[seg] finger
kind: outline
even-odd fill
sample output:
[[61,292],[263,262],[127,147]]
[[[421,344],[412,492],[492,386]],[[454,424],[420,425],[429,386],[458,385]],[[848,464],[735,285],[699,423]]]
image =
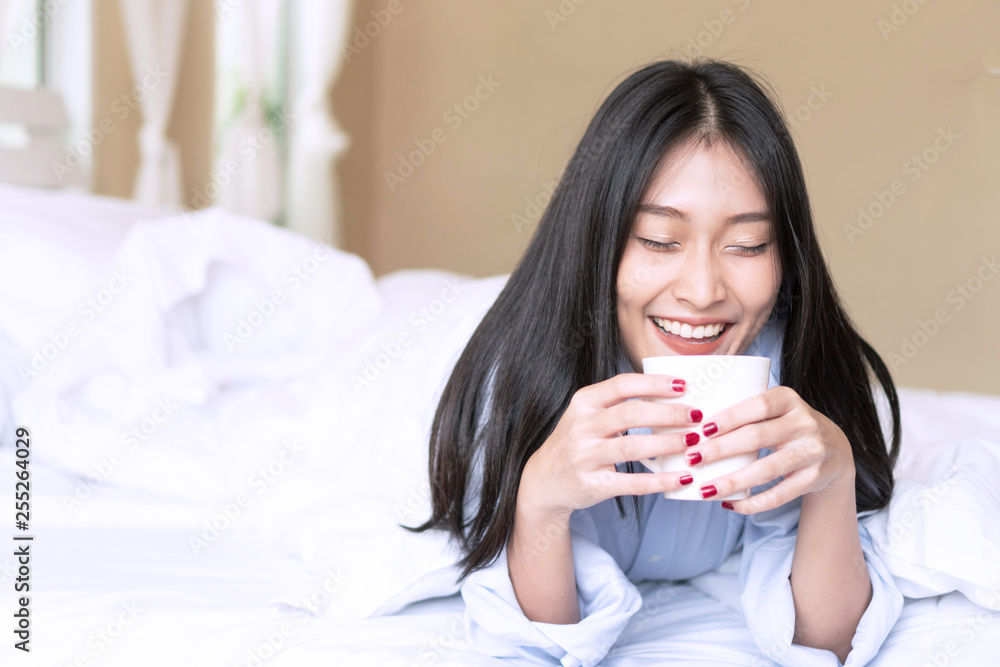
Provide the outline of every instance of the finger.
[[703,434],[708,437],[722,435],[742,426],[748,424],[778,417],[790,411],[796,403],[803,401],[794,390],[783,386],[776,386],[764,392],[711,415],[707,415],[703,427]]
[[793,478],[789,477],[766,490],[742,500],[727,501],[731,507],[732,511],[742,514],[754,514],[778,508],[794,500],[805,492],[804,485]]
[[[790,467],[785,457],[780,451],[759,459],[744,467],[732,473],[709,480],[702,485],[701,490],[713,488],[715,492],[706,497],[724,498],[730,495],[768,484],[783,477],[787,480],[791,479],[794,468]],[[746,501],[729,501],[734,503]],[[743,507],[753,506],[752,503]],[[754,511],[763,511],[756,508]],[[706,492],[702,491],[703,497]]]
[[697,441],[699,435],[693,431],[664,434],[635,435],[607,439],[602,449],[601,458],[603,464],[614,464],[681,453],[689,447],[688,442]]
[[675,376],[655,374],[623,373],[601,382],[580,389],[576,394],[586,406],[597,409],[604,409],[632,398],[663,397],[670,398],[683,395],[685,386],[684,380]]
[[603,410],[594,417],[593,428],[603,437],[609,437],[633,428],[645,427],[674,428],[693,428],[701,420],[701,413],[691,406],[680,403],[664,403],[642,400],[634,400],[615,404]]
[[665,493],[683,488],[691,483],[692,476],[684,472],[654,473],[649,473],[616,473],[609,486],[612,492],[607,498],[625,495],[646,495],[654,493]]
[[752,453],[764,448],[775,449],[779,445],[789,441],[791,436],[782,420],[770,420],[761,422],[748,424],[722,435],[701,439],[699,443],[689,450],[689,465],[699,465],[709,463],[737,455]]

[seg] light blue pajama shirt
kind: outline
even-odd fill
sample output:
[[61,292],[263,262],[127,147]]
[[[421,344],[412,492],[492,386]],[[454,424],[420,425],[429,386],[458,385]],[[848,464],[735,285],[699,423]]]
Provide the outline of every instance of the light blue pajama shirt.
[[[747,516],[724,510],[719,502],[670,500],[658,493],[640,497],[640,520],[637,527],[630,499],[625,499],[626,517],[620,517],[613,498],[572,514],[571,521],[573,555],[581,618],[578,623],[561,625],[528,621],[520,609],[510,581],[505,549],[493,564],[471,574],[460,587],[469,614],[469,642],[484,653],[500,657],[520,657],[543,664],[561,664],[568,667],[598,665],[643,603],[634,583],[646,580],[685,580],[718,568],[735,550],[742,548],[740,571],[741,600],[750,633],[761,652],[780,665],[794,667],[835,667],[841,664],[833,652],[791,644],[795,615],[789,579],[800,510],[801,498],[768,512]],[[872,660],[901,612],[902,597],[881,558],[874,552],[870,535],[859,522],[859,534],[872,584],[872,599],[857,628],[845,667],[860,667]],[[770,387],[779,384],[781,331],[772,321],[747,349],[746,354],[771,358]],[[629,434],[650,433],[649,428],[629,430]],[[622,372],[632,371],[623,365]]]

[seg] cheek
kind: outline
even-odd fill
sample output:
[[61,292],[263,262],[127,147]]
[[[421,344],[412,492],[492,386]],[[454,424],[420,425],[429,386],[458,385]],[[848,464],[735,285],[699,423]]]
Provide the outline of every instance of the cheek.
[[755,266],[752,270],[742,271],[730,277],[730,285],[735,287],[735,291],[738,295],[738,299],[743,305],[746,314],[751,320],[755,321],[767,318],[776,303],[778,291],[780,284],[780,276],[773,269],[762,262],[760,266]]
[[648,260],[643,252],[631,252],[627,248],[621,262],[619,270],[617,284],[619,304],[634,307],[638,307],[635,303],[647,297],[652,285],[652,279],[657,271],[656,265]]
[[777,301],[778,293],[780,286],[780,271],[772,265],[769,269],[762,270],[754,277],[753,282],[755,286],[756,301],[755,304],[760,313],[760,317],[765,319],[769,316]]
[[779,264],[776,259],[773,261],[769,284],[771,289],[771,297],[768,308],[769,313],[777,304],[779,292],[781,287],[782,277],[782,272]]

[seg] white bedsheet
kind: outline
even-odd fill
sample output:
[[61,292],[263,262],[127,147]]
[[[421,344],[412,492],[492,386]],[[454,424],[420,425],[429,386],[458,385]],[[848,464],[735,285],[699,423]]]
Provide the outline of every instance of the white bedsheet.
[[[415,603],[395,615],[366,619],[342,620],[308,612],[322,605],[325,590],[336,596],[345,572],[333,572],[324,577],[309,576],[296,558],[268,543],[250,525],[235,525],[208,549],[195,557],[187,544],[197,512],[165,512],[159,498],[131,493],[132,510],[122,510],[122,497],[94,501],[107,521],[65,521],[57,515],[36,520],[38,556],[33,564],[38,591],[33,599],[33,654],[30,665],[267,665],[271,666],[354,665],[490,665],[502,663],[471,651],[464,640],[464,609],[461,597],[453,596]],[[772,664],[758,654],[746,629],[738,603],[735,560],[715,572],[685,583],[641,583],[644,604],[604,663],[612,667],[629,667],[652,664],[765,666]],[[928,665],[988,666],[1000,650],[1000,614],[978,608],[960,593],[908,601],[874,666]],[[40,466],[35,481],[50,494],[70,488],[73,480]],[[291,604],[285,601],[290,587],[308,591]],[[0,651],[5,665],[13,650],[6,644]],[[0,569],[12,566],[0,558]],[[9,578],[0,583],[6,593]]]
[[[453,595],[455,550],[440,533],[410,534],[397,525],[421,521],[430,507],[425,467],[427,431],[440,390],[462,347],[504,282],[504,277],[480,280],[434,271],[403,272],[375,281],[362,261],[286,231],[217,210],[177,218],[108,200],[73,199],[4,187],[5,207],[0,216],[0,404],[11,404],[0,420],[3,470],[9,470],[13,424],[28,426],[33,437],[34,629],[35,664],[142,664],[242,665],[268,654],[267,664],[432,665],[493,663],[468,651],[461,629],[461,600]],[[1000,397],[903,389],[904,449],[897,470],[899,486],[891,507],[865,519],[907,595],[927,597],[910,601],[879,657],[879,665],[986,665],[1000,650],[1000,613],[1000,567]],[[749,641],[736,599],[735,574],[723,570],[682,585],[646,585],[644,607],[607,660],[610,665],[648,664],[652,657],[678,664],[767,664]],[[0,557],[0,615],[13,607],[9,558]],[[98,631],[113,632],[138,607],[135,619],[103,650]],[[100,312],[87,319],[79,303],[107,297]],[[116,271],[126,273],[125,285],[113,284]],[[330,590],[301,608],[326,583]]]

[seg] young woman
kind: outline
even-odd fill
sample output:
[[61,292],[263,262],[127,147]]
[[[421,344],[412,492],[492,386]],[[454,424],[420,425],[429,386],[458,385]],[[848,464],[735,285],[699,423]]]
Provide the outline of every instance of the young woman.
[[[897,398],[886,365],[854,329],[837,298],[815,236],[800,161],[777,108],[753,77],[738,67],[720,62],[651,64],[625,79],[602,105],[583,137],[520,264],[466,347],[444,391],[433,425],[429,457],[434,513],[418,530],[444,526],[464,545],[462,592],[471,618],[471,641],[496,655],[553,658],[565,664],[598,664],[642,604],[633,581],[687,579],[716,568],[742,546],[740,578],[746,624],[760,652],[782,665],[863,665],[874,656],[900,611],[902,598],[859,523],[857,513],[885,506],[891,495],[899,435]],[[772,378],[766,393],[712,416],[687,407],[636,399],[684,395],[685,379],[641,374],[641,358],[676,354],[752,354],[771,357]],[[699,488],[707,502],[668,500],[662,494],[691,482],[683,473],[644,473],[632,461],[685,451],[691,466],[756,450],[757,462]],[[873,396],[883,392],[891,412],[891,444],[886,444]],[[710,501],[748,488],[752,496],[729,504]],[[652,435],[650,427],[680,427],[686,432]]]

